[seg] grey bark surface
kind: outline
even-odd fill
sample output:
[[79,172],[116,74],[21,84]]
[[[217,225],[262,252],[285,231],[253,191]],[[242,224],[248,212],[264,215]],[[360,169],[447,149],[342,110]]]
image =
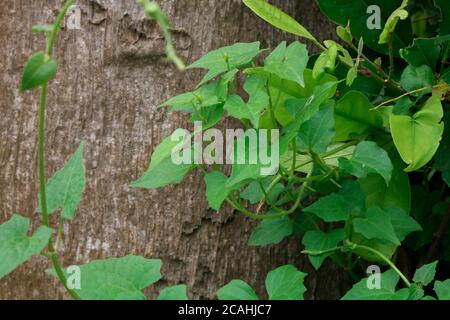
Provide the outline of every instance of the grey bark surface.
[[[134,254],[163,259],[163,280],[145,291],[152,299],[163,286],[187,283],[190,298],[214,298],[217,289],[232,279],[239,278],[249,282],[263,297],[265,273],[280,265],[292,262],[307,273],[308,298],[338,298],[347,285],[347,278],[340,269],[328,263],[318,274],[300,253],[299,241],[284,242],[280,245],[254,248],[247,245],[248,236],[255,224],[226,207],[218,214],[208,209],[204,194],[204,185],[201,175],[193,172],[182,184],[152,191],[131,189],[127,185],[146,171],[151,152],[160,141],[177,127],[187,127],[186,118],[180,114],[168,113],[156,107],[165,99],[193,88],[202,76],[198,71],[178,72],[173,66],[163,63],[164,43],[159,28],[152,22],[147,21],[133,0],[81,0],[77,2],[82,12],[80,30],[63,29],[59,36],[55,52],[60,65],[56,79],[50,83],[47,112],[47,178],[64,165],[81,142],[85,140],[86,189],[74,221],[64,223],[64,237],[60,255],[64,266],[84,263],[94,259]],[[52,0],[3,0],[0,4],[0,75],[0,223],[5,222],[14,212],[31,217],[35,227],[38,223],[37,204],[38,189],[36,129],[37,125],[38,91],[19,95],[17,90],[24,64],[30,54],[45,47],[43,36],[31,33],[32,25],[52,22],[62,2]],[[293,38],[272,28],[254,15],[237,0],[168,0],[159,2],[173,22],[175,46],[186,61],[192,62],[210,50],[236,42],[261,41],[263,47],[273,48],[280,40]],[[43,272],[49,266],[45,258],[34,257],[0,281],[0,299],[49,299],[68,298],[57,281]],[[320,39],[330,38],[335,28],[327,22],[313,1],[307,0],[272,1],[294,16]]]

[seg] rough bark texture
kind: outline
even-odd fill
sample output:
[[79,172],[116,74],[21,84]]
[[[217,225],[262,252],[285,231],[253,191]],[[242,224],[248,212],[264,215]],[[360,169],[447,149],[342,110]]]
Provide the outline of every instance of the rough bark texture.
[[[186,119],[178,114],[169,114],[155,107],[169,97],[193,88],[200,78],[200,73],[191,71],[181,74],[172,66],[163,63],[164,45],[160,32],[155,24],[146,20],[137,5],[132,0],[78,0],[82,13],[82,30],[62,30],[56,46],[56,54],[60,67],[57,77],[50,85],[47,113],[47,176],[51,176],[73,153],[81,141],[85,141],[86,191],[74,221],[64,225],[65,236],[61,250],[63,265],[84,263],[93,259],[136,254],[162,259],[164,280],[147,290],[152,299],[163,286],[181,283],[188,284],[190,298],[214,298],[217,289],[235,277],[244,279],[260,292],[264,292],[264,278],[268,271],[282,264],[293,263],[310,274],[307,281],[309,298],[339,298],[347,279],[336,267],[329,265],[317,274],[300,254],[296,241],[255,249],[246,243],[254,223],[226,209],[218,215],[209,210],[204,197],[204,184],[200,175],[192,174],[180,185],[153,191],[130,189],[127,184],[145,172],[153,148],[175,128],[186,125]],[[0,71],[0,224],[16,212],[32,218],[36,226],[38,219],[36,212],[38,191],[36,130],[38,92],[19,94],[17,89],[23,67],[29,55],[44,46],[42,35],[31,34],[32,25],[52,22],[62,2],[53,0],[3,0],[0,4]],[[191,62],[212,49],[233,43],[260,40],[263,47],[273,47],[282,39],[291,38],[262,22],[237,0],[167,0],[160,3],[173,22],[175,45],[187,62]],[[44,299],[67,298],[60,285],[42,271],[49,266],[44,258],[35,257],[0,281],[0,299]],[[297,18],[320,39],[330,37],[334,29],[325,19],[311,0],[272,1]]]

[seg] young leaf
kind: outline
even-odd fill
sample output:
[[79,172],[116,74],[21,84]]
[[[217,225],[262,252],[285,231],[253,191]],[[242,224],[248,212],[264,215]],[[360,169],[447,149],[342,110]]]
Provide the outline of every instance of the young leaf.
[[389,214],[377,207],[372,207],[367,210],[366,218],[357,218],[353,220],[354,231],[360,233],[369,240],[372,239],[386,240],[395,244],[400,245],[400,242],[396,234],[391,221]]
[[346,78],[346,84],[349,88],[353,84],[358,75],[358,70],[357,66],[353,66],[355,67],[350,68],[347,73]]
[[334,109],[333,104],[322,108],[312,116],[312,118],[301,125],[297,138],[298,144],[298,148],[311,151],[317,154],[321,154],[325,153],[335,134],[334,125]]
[[30,238],[27,234],[29,230],[29,219],[16,214],[14,214],[8,221],[0,225],[0,279],[11,272],[17,267],[31,257],[40,253],[46,246],[52,234],[53,230],[44,226],[38,228]]
[[[383,28],[391,13],[399,7],[401,0],[385,1],[379,1],[371,2],[364,0],[316,0],[320,7],[321,11],[333,21],[342,26],[350,25],[351,32],[354,38],[358,39],[362,37],[368,47],[376,51],[384,54],[388,54],[388,46],[384,44],[379,44],[378,41]],[[411,24],[406,21],[400,21],[392,34],[394,51],[398,57],[398,50],[407,46],[412,41],[412,35]],[[378,10],[373,10],[374,4]]]
[[[304,246],[306,251],[324,251],[335,248],[339,242],[345,239],[345,234],[344,229],[336,229],[328,233],[324,233],[320,231],[310,231],[306,232],[303,238],[302,242]],[[308,255],[309,260],[316,270],[320,268],[320,267],[327,257],[333,254],[333,252],[328,252],[318,255]]]
[[[181,182],[186,174],[193,168],[193,164],[177,164],[172,161],[172,152],[192,152],[193,148],[186,149],[184,146],[183,141],[172,141],[170,136],[162,140],[161,144],[157,146],[152,156],[149,167],[142,177],[131,183],[131,187],[136,188],[154,189],[171,184],[177,184]],[[182,149],[178,148],[181,143]]]
[[333,141],[346,141],[355,135],[360,135],[372,129],[377,130],[382,127],[383,120],[377,110],[370,110],[373,106],[365,95],[357,91],[350,91],[338,101],[335,107],[335,124],[336,134]]
[[401,5],[389,16],[386,22],[382,32],[380,35],[378,43],[381,44],[388,43],[389,39],[394,31],[396,27],[399,20],[399,19],[404,20],[408,17],[408,12],[404,9],[407,7],[408,3],[409,0],[403,0]]
[[37,52],[30,57],[25,67],[23,74],[21,83],[20,92],[32,89],[41,85],[51,80],[55,77],[57,70],[57,62],[53,59],[49,58],[42,52]]
[[350,28],[345,28],[341,26],[337,26],[336,31],[336,33],[340,39],[347,43],[351,43],[353,38],[351,34]]
[[228,177],[221,172],[217,171],[210,172],[204,177],[206,185],[206,195],[208,202],[209,206],[213,209],[217,211],[219,210],[223,202],[228,195],[230,190],[226,186],[226,184]]
[[389,157],[386,151],[380,147],[375,142],[369,141],[363,141],[358,144],[351,159],[343,158],[345,157],[339,158],[339,167],[345,171],[359,178],[364,178],[370,173],[376,173],[380,175],[384,178],[386,185],[388,185],[392,174],[393,166]]
[[450,300],[450,279],[443,281],[435,281],[434,286],[434,291],[435,291],[437,295],[439,300]]
[[[62,209],[61,216],[65,219],[73,220],[77,205],[81,202],[81,197],[85,187],[85,169],[83,161],[84,144],[82,142],[74,154],[64,167],[55,173],[49,180],[47,184],[47,205],[48,213],[51,214],[55,212],[58,208]],[[41,202],[39,207],[42,213]]]
[[259,42],[255,42],[251,43],[237,43],[233,45],[221,48],[210,52],[189,66],[188,68],[201,68],[208,69],[208,72],[201,81],[199,85],[202,85],[208,81],[225,72],[233,70],[233,69],[242,67],[250,63],[257,55],[261,53]]
[[306,290],[303,282],[307,274],[300,271],[294,266],[289,264],[277,268],[277,269],[270,271],[267,275],[265,283],[268,294],[270,300],[303,300],[303,295]]
[[292,234],[294,225],[293,221],[287,217],[282,217],[278,218],[270,219],[265,219],[261,221],[259,225],[255,228],[250,237],[249,242],[250,246],[257,246],[280,243],[284,238]]
[[[161,260],[153,259],[149,259],[139,256],[128,255],[120,258],[113,258],[102,260],[94,260],[86,264],[79,266],[80,270],[80,289],[73,289],[83,300],[145,300],[148,298],[140,291],[161,279]],[[47,272],[55,276],[54,269]]]
[[369,288],[370,279],[366,278],[355,284],[342,298],[342,300],[388,300],[394,297],[395,293],[395,289],[397,284],[399,280],[399,276],[392,269],[380,274],[380,288]]
[[425,286],[432,282],[434,279],[436,271],[436,269],[438,261],[434,261],[434,262],[427,264],[424,265],[418,269],[416,271],[413,278],[413,282],[420,283]]
[[417,170],[430,161],[439,146],[444,127],[443,123],[440,122],[443,115],[442,105],[438,96],[434,95],[428,99],[421,110],[411,117],[402,115],[390,115],[390,124],[392,136],[396,147],[403,160],[409,166],[404,170],[408,172]]
[[219,300],[258,300],[259,298],[251,287],[245,282],[241,280],[233,280],[226,285],[218,290],[217,295]]
[[413,90],[431,86],[435,83],[435,78],[433,72],[429,66],[423,65],[419,67],[415,67],[410,64],[403,72],[401,76],[400,83],[406,91],[411,91]]
[[187,292],[187,288],[186,285],[183,284],[170,287],[165,288],[162,290],[157,298],[157,300],[188,300]]
[[285,13],[274,6],[270,5],[266,0],[243,0],[244,4],[251,9],[254,13],[267,22],[271,24],[279,29],[310,40],[317,43],[317,41],[311,33],[307,31],[304,27],[291,17]]
[[305,86],[304,79],[304,73],[308,60],[308,52],[306,46],[296,41],[286,47],[286,42],[284,41],[265,59],[264,68],[266,71],[274,74],[283,79],[289,80],[297,83],[303,87]]
[[321,53],[315,62],[313,68],[312,74],[313,78],[318,79],[322,77],[326,72],[333,73],[335,68],[336,59],[338,55],[338,50],[337,46],[334,42],[331,46]]

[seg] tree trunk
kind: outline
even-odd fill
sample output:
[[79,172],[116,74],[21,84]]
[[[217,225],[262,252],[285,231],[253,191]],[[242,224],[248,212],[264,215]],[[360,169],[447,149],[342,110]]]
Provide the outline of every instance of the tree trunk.
[[[196,71],[178,72],[172,65],[164,64],[164,42],[158,26],[145,19],[139,7],[132,0],[78,0],[77,4],[81,10],[81,30],[63,29],[58,38],[56,53],[60,66],[56,79],[50,83],[47,113],[47,178],[60,169],[81,142],[85,140],[86,190],[74,221],[64,223],[64,240],[60,249],[63,265],[81,264],[93,259],[133,254],[162,259],[164,280],[148,289],[147,294],[153,299],[162,286],[187,283],[190,298],[214,298],[218,288],[232,279],[240,278],[252,285],[260,295],[264,290],[264,278],[268,271],[282,264],[293,263],[309,274],[307,280],[308,298],[338,298],[346,284],[346,275],[330,263],[317,274],[300,254],[299,245],[293,240],[274,246],[253,248],[246,244],[254,223],[225,207],[219,215],[209,210],[205,199],[203,178],[196,173],[190,175],[182,184],[153,191],[130,189],[128,184],[143,174],[148,164],[149,156],[159,142],[176,128],[187,126],[185,117],[175,113],[168,113],[156,107],[165,99],[194,88],[202,74]],[[5,222],[15,212],[32,218],[36,227],[39,218],[36,212],[38,191],[36,129],[37,125],[38,91],[19,95],[18,86],[24,64],[31,53],[44,48],[44,36],[31,33],[32,25],[52,22],[62,1],[48,0],[3,0],[0,4],[0,42],[3,46],[0,55],[1,80],[0,85],[0,223]],[[237,42],[261,41],[263,47],[273,48],[280,40],[293,38],[276,30],[258,18],[238,0],[167,0],[160,3],[173,22],[175,46],[186,61],[192,62],[210,50]],[[0,281],[0,299],[46,299],[67,298],[60,284],[43,272],[48,266],[46,259],[36,256]],[[279,0],[272,2],[294,16],[320,39],[329,38],[335,29],[325,19],[311,0]]]

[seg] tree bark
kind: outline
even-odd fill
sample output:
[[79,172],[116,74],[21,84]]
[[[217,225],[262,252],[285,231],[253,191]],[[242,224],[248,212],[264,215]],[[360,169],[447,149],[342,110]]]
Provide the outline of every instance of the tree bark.
[[[145,291],[152,299],[163,286],[187,283],[190,298],[214,298],[217,289],[232,279],[239,278],[245,280],[263,297],[264,279],[268,271],[283,264],[293,263],[309,274],[307,281],[309,298],[339,298],[347,283],[347,275],[329,263],[317,274],[301,254],[296,240],[286,241],[279,245],[254,248],[246,244],[254,223],[225,207],[219,214],[208,209],[204,194],[205,187],[200,174],[191,174],[182,184],[153,191],[132,189],[127,186],[145,172],[152,150],[177,127],[187,127],[186,117],[176,113],[168,113],[156,107],[165,99],[194,88],[202,74],[197,71],[178,72],[173,66],[164,63],[164,42],[159,28],[152,22],[148,21],[133,0],[78,0],[81,11],[81,30],[62,29],[56,47],[56,56],[60,66],[56,79],[50,83],[47,112],[47,178],[63,166],[81,142],[85,140],[86,190],[74,221],[64,223],[64,239],[60,249],[63,265],[81,264],[96,259],[134,254],[163,259],[163,280]],[[3,0],[0,4],[0,42],[3,47],[0,53],[1,82],[0,89],[0,223],[5,222],[15,212],[33,218],[35,227],[40,219],[36,212],[38,191],[36,129],[37,125],[38,91],[19,95],[18,88],[22,71],[29,55],[45,47],[43,35],[30,33],[33,25],[53,22],[62,1],[48,0]],[[274,48],[280,40],[294,38],[268,25],[253,14],[237,0],[168,0],[159,2],[174,24],[173,36],[176,48],[186,61],[191,62],[213,49],[236,42],[262,41],[262,47]],[[43,272],[49,266],[45,258],[34,257],[0,281],[0,299],[46,299],[67,298],[60,283]],[[320,39],[330,38],[334,30],[311,0],[272,1],[294,16]]]

